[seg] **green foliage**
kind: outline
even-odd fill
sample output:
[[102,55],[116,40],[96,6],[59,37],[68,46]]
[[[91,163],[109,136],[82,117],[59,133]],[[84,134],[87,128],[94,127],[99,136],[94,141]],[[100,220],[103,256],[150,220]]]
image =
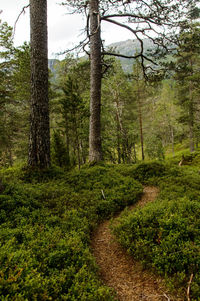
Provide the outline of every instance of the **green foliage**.
[[157,159],[161,160],[164,159],[164,149],[163,147],[161,138],[159,136],[152,134],[146,139],[146,150],[147,154],[150,159]]
[[[88,151],[88,140],[89,118],[89,62],[85,60],[81,62],[69,57],[66,57],[61,64],[61,61],[58,66],[58,73],[54,83],[54,96],[51,101],[51,112],[52,126],[54,130],[61,132],[64,137],[68,159],[68,160],[72,166],[77,165],[81,165],[86,162]],[[57,159],[56,164],[60,164]]]
[[164,163],[159,162],[155,161],[155,162],[142,163],[134,166],[129,165],[129,167],[125,166],[120,167],[119,171],[125,176],[129,176],[132,177],[140,182],[144,184],[149,184],[151,183],[155,185],[156,181],[157,183],[158,178],[164,176],[166,172],[166,167]]
[[75,170],[67,173],[60,169],[53,167],[45,172],[40,170],[20,169],[1,170],[0,175],[5,180],[3,195],[0,193],[0,261],[1,265],[0,278],[0,293],[2,300],[81,300],[102,301],[115,300],[111,291],[99,282],[97,275],[97,268],[89,249],[90,233],[100,220],[107,218],[128,204],[136,202],[142,191],[142,186],[135,180],[123,176],[112,167],[105,166],[83,167],[80,172]]
[[28,112],[30,97],[30,56],[29,47],[26,43],[22,46],[14,49],[12,35],[12,28],[6,23],[2,23],[0,19],[0,165],[4,166],[13,165],[14,157],[23,158],[27,152],[27,141],[29,110]]
[[182,26],[180,35],[179,40],[179,47],[176,55],[177,61],[175,67],[176,72],[175,75],[175,79],[177,80],[178,102],[182,110],[180,118],[180,122],[187,125],[188,129],[188,133],[190,142],[190,152],[194,151],[194,146],[195,140],[199,142],[199,134],[198,136],[199,122],[198,117],[195,112],[198,111],[199,88],[199,82],[200,74],[199,70],[200,58],[199,54],[200,52],[200,23],[196,22],[197,23],[189,23]]
[[[193,272],[195,276],[193,280],[196,288],[198,284],[199,272],[200,263],[199,250],[200,245],[199,236],[200,235],[199,228],[200,225],[198,217],[200,213],[200,204],[195,201],[190,201],[186,199],[181,199],[174,201],[165,201],[161,202],[159,200],[152,204],[147,205],[146,207],[122,218],[120,225],[115,227],[115,232],[119,237],[120,241],[130,252],[136,258],[142,261],[145,266],[154,267],[158,273],[171,277],[171,281],[174,282],[174,286],[180,285],[185,286],[188,281],[189,277]],[[196,295],[192,294],[194,298],[199,296],[200,286]],[[179,276],[180,274],[184,275],[179,283]]]
[[136,122],[135,122],[137,118],[135,98],[133,95],[132,85],[128,79],[121,66],[118,61],[112,61],[112,71],[109,76],[105,77],[103,81],[102,94],[102,138],[104,157],[108,162],[117,163],[128,163],[136,161],[133,151],[133,147],[136,141],[137,133],[136,131],[137,127]]
[[[171,287],[184,291],[187,286],[190,276],[193,272],[194,276],[191,286],[191,300],[198,300],[200,293],[200,272],[200,239],[200,222],[199,218],[200,214],[200,206],[199,202],[200,194],[200,184],[199,173],[186,167],[172,167],[161,165],[156,168],[155,163],[145,165],[143,164],[137,167],[138,178],[147,180],[151,180],[154,173],[154,183],[158,183],[160,188],[160,193],[158,199],[154,202],[147,205],[143,208],[130,213],[126,212],[114,227],[114,231],[120,241],[136,259],[141,260],[145,267],[150,267],[155,269],[157,273],[165,276]],[[157,174],[152,171],[157,169]]]
[[58,166],[62,167],[67,166],[69,167],[70,163],[69,153],[67,152],[67,148],[65,144],[64,143],[59,131],[54,131],[51,146],[51,153],[52,163],[53,163]]
[[10,162],[10,150],[12,143],[11,139],[11,135],[13,132],[13,128],[12,119],[15,115],[13,109],[13,103],[12,99],[13,95],[12,76],[12,65],[11,61],[13,48],[12,33],[12,28],[5,22],[3,23],[0,19],[0,165]]

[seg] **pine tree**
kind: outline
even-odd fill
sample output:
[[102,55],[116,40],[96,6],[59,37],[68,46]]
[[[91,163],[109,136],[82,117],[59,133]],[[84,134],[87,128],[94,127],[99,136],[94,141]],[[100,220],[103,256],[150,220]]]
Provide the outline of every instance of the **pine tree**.
[[12,62],[13,58],[13,48],[14,50],[12,39],[12,29],[7,23],[0,20],[0,164],[4,164],[8,163],[8,164],[12,165],[13,161],[12,155],[13,141],[13,134],[15,127],[13,120],[14,120],[15,110],[14,111],[15,105],[13,99],[13,94],[14,90],[13,85],[13,66]]
[[[158,47],[159,53],[161,49],[164,53],[168,52],[167,44],[172,43],[166,36],[166,27],[173,28],[176,20],[179,20],[188,5],[188,1],[186,0],[181,1],[180,5],[174,5],[174,1],[169,0],[155,1],[154,0],[140,1],[131,0],[127,1],[119,0],[120,1],[100,0],[79,1],[77,0],[65,0],[62,4],[70,6],[73,12],[77,12],[86,14],[87,18],[86,32],[88,36],[79,44],[85,48],[89,42],[90,49],[89,52],[91,64],[91,78],[90,111],[90,136],[89,159],[92,162],[97,162],[102,160],[101,131],[101,93],[102,67],[104,64],[103,56],[108,55],[114,55],[119,57],[134,58],[140,58],[144,73],[146,69],[145,60],[153,64],[153,60],[148,57],[144,52],[143,38],[150,38]],[[108,22],[132,32],[134,38],[138,39],[140,43],[140,49],[138,54],[129,56],[125,56],[121,54],[112,53],[105,50],[101,38],[101,22]],[[155,33],[159,36],[154,39],[151,35],[151,32]],[[160,29],[160,33],[158,34],[158,26]],[[124,20],[124,22],[118,21],[119,20]]]
[[188,128],[189,139],[190,147],[190,151],[193,152],[195,145],[195,128],[197,124],[197,114],[200,110],[199,105],[199,85],[200,73],[199,69],[200,63],[200,27],[199,23],[192,23],[184,26],[182,29],[179,40],[179,46],[177,54],[176,71],[175,78],[177,81],[178,85],[177,85],[179,93],[179,103],[182,109],[181,123],[187,124]]

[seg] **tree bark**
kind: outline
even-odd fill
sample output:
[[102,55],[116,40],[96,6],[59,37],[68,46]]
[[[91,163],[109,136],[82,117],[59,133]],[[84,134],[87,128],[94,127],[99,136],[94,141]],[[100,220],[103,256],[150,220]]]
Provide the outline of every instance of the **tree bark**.
[[140,97],[140,92],[138,88],[138,106],[139,120],[140,134],[141,148],[142,160],[144,161],[145,158],[144,153],[144,144],[143,129],[142,111],[142,107]]
[[121,152],[120,137],[120,127],[118,119],[118,115],[116,111],[116,119],[117,127],[116,125],[117,134],[116,132],[117,136],[117,148],[118,160],[118,164],[121,164]]
[[31,35],[30,39],[31,43],[31,102],[30,125],[29,157],[28,162],[29,166],[36,166],[40,168],[45,168],[50,166],[50,141],[49,118],[48,83],[48,58],[47,35],[47,0],[30,0],[30,21]]
[[101,141],[101,84],[102,76],[101,53],[101,34],[99,10],[99,0],[90,0],[89,5],[90,3],[90,66],[91,70],[90,75],[90,121],[89,144],[89,162],[98,162],[103,159]]
[[138,162],[137,161],[137,157],[136,152],[135,143],[133,143],[134,155],[134,163]]
[[170,126],[171,130],[171,138],[172,148],[172,152],[173,158],[175,154],[174,147],[174,131],[173,126]]
[[190,152],[194,152],[194,108],[193,104],[192,87],[192,82],[190,82],[189,91],[189,96],[190,100],[189,107],[189,134]]
[[68,118],[67,114],[66,116],[65,114],[65,129],[66,147],[67,155],[69,162],[70,165],[70,148],[69,133]]

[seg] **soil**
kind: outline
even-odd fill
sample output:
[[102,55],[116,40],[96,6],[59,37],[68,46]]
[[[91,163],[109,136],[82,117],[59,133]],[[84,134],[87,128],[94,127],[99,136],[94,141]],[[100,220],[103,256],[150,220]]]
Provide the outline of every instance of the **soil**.
[[[105,284],[116,291],[117,300],[122,301],[179,301],[184,300],[175,296],[171,296],[164,285],[164,281],[148,271],[143,269],[141,264],[134,260],[134,258],[129,255],[124,248],[117,243],[109,227],[109,221],[105,221],[99,226],[93,234],[92,239],[91,247],[97,263],[99,267],[99,275]],[[129,210],[134,210],[137,206],[142,207],[148,202],[154,201],[159,192],[156,187],[145,187],[143,193],[141,200],[135,205],[131,206]]]

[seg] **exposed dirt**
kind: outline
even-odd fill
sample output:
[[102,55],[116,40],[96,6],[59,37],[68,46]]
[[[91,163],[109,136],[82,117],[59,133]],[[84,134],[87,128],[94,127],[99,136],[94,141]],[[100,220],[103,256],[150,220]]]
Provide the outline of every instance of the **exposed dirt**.
[[[100,277],[106,285],[114,289],[117,295],[118,300],[123,301],[182,301],[178,297],[170,296],[165,287],[162,279],[160,279],[148,271],[143,270],[141,264],[135,261],[114,239],[109,228],[109,221],[106,221],[101,224],[93,234],[91,246],[98,265],[100,269]],[[139,206],[144,206],[146,203],[154,200],[158,194],[158,189],[155,187],[145,187],[141,200],[135,205],[130,207],[130,211]]]

